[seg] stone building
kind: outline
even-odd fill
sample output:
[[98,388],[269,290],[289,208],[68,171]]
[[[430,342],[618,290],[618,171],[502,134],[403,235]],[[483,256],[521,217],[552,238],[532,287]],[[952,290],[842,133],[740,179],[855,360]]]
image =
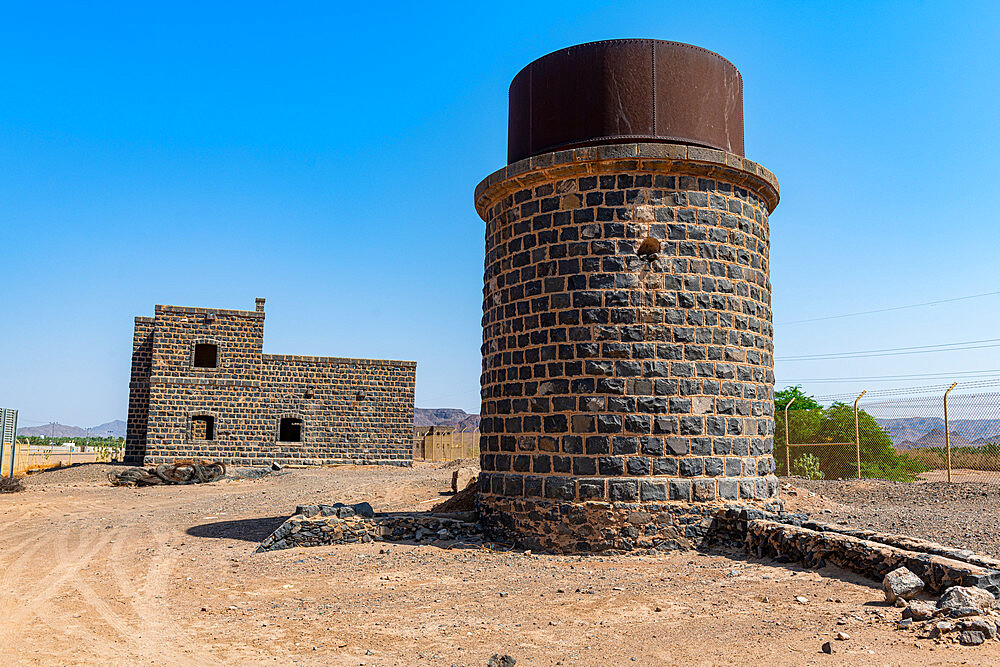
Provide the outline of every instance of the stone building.
[[126,461],[140,466],[189,457],[210,458],[237,465],[350,463],[411,465],[416,362],[263,354],[264,299],[257,299],[255,311],[229,310],[156,305],[154,317],[135,317],[128,420],[125,450]]
[[778,203],[778,184],[772,173],[743,156],[742,79],[734,66],[717,54],[693,46],[655,40],[616,40],[580,45],[552,53],[526,66],[510,84],[509,165],[486,178],[475,190],[475,206],[486,224],[483,336],[480,511],[488,527],[536,548],[576,551],[614,548],[687,546],[704,534],[715,510],[732,501],[762,505],[779,494],[773,459],[773,375],[768,216]]

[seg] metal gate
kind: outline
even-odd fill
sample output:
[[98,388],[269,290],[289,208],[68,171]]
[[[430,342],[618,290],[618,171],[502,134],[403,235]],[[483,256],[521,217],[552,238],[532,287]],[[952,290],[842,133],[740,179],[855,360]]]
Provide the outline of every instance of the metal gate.
[[6,468],[6,476],[13,477],[15,468],[16,435],[17,427],[17,410],[0,408],[0,476],[3,476]]

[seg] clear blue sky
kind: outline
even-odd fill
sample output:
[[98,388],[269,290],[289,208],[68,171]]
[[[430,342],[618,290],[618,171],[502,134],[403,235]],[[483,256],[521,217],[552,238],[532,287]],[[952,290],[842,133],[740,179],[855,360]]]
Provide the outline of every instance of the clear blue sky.
[[[773,170],[782,184],[782,201],[772,218],[772,277],[777,357],[1000,338],[1000,296],[873,315],[790,325],[794,321],[1000,290],[997,157],[1000,153],[1000,14],[995,3],[678,3],[656,2],[476,3],[172,3],[4,3],[0,25],[0,405],[20,408],[24,425],[52,420],[86,426],[125,416],[133,316],[150,315],[156,303],[252,309],[254,296],[267,297],[266,352],[418,360],[417,406],[478,409],[483,226],[471,205],[474,185],[506,161],[506,87],[521,66],[546,53],[581,41],[648,36],[693,43],[722,53],[744,74],[747,156]],[[1000,369],[1000,347],[979,350],[830,361],[777,361],[777,381]],[[805,389],[821,394],[890,384],[809,381]]]

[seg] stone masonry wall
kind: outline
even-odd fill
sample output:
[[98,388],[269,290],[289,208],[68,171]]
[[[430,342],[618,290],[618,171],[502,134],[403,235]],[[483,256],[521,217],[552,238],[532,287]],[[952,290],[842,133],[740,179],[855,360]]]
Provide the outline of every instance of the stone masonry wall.
[[[594,162],[585,174],[543,173],[531,187],[514,187],[485,209],[487,250],[484,297],[482,493],[564,500],[704,500],[771,497],[777,489],[773,472],[773,389],[768,258],[767,202],[724,171],[699,176],[669,163],[644,164],[637,160]],[[662,242],[659,258],[650,264],[636,255],[636,247],[648,235]]]
[[273,428],[280,417],[299,417],[303,419],[303,442],[280,446],[283,455],[306,462],[318,462],[324,460],[399,462],[412,462],[412,441],[414,410],[415,366],[400,366],[400,362],[277,355],[264,355],[261,392],[268,397],[267,410]]
[[149,402],[149,383],[152,359],[154,318],[136,317],[135,321],[131,370],[127,428],[124,455],[124,462],[136,465],[141,464],[145,449]]
[[[477,191],[477,207],[486,222],[480,504],[485,514],[510,514],[544,516],[561,503],[595,501],[628,502],[763,500],[778,495],[773,456],[773,374],[767,216],[777,201],[776,182],[753,163],[718,151],[665,144],[633,144],[576,149],[525,159],[486,179]],[[656,239],[661,247],[654,257],[641,258],[636,250],[646,238]],[[526,535],[533,521],[525,521],[518,529]]]
[[[156,464],[186,457],[211,458],[238,465],[258,465],[273,461],[292,464],[368,463],[410,465],[412,461],[412,434],[415,362],[407,362],[262,354],[264,313],[262,300],[255,311],[244,311],[157,306],[155,318],[143,324],[152,330],[151,357],[145,430],[141,419],[143,400],[140,385],[132,390],[129,428],[132,444],[127,448],[131,461]],[[218,346],[217,368],[194,367],[194,345],[207,342]],[[303,420],[301,442],[279,442],[279,420],[285,416]],[[193,418],[202,416],[214,418],[214,439],[206,440],[193,430]]]

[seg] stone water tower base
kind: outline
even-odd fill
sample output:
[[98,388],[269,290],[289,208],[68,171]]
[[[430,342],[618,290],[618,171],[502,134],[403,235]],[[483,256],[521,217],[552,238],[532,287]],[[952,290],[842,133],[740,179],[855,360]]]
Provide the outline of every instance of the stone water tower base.
[[712,542],[733,543],[742,542],[742,535],[733,524],[732,517],[746,511],[782,517],[782,501],[776,500],[751,506],[728,503],[692,503],[680,501],[656,503],[593,502],[565,502],[519,498],[493,498],[487,503],[479,502],[480,520],[489,535],[531,550],[559,553],[593,553],[652,549],[664,551],[698,548]]

